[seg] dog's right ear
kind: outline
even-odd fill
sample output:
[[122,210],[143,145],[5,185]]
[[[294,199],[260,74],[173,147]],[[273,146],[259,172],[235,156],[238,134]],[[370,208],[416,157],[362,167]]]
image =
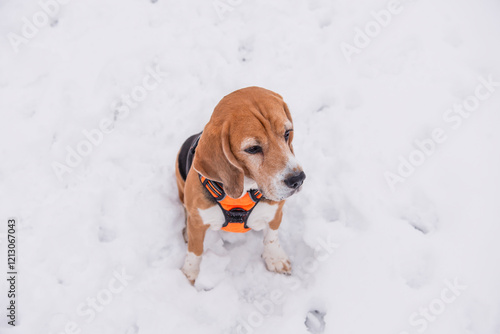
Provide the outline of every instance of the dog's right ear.
[[214,125],[212,120],[206,126],[200,138],[193,162],[193,168],[200,174],[208,179],[222,183],[225,191],[231,198],[239,198],[244,195],[244,174],[243,170],[233,154],[229,140],[229,124],[225,121],[221,126],[220,124]]

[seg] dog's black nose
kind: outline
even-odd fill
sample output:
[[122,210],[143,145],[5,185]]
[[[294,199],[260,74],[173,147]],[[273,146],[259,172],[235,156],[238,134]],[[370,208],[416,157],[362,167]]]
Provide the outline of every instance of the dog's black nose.
[[290,188],[295,189],[299,188],[303,183],[303,182],[306,177],[305,173],[303,171],[299,173],[285,179],[284,181],[286,185]]

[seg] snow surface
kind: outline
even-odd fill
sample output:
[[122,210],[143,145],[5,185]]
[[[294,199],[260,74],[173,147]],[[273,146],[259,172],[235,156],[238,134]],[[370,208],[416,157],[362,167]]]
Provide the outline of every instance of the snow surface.
[[[0,315],[0,333],[277,333],[388,334],[417,333],[500,334],[500,142],[499,87],[456,130],[442,118],[446,111],[475,92],[481,77],[500,81],[500,3],[495,0],[417,0],[404,2],[399,13],[349,63],[340,49],[343,42],[352,44],[356,31],[374,19],[371,12],[388,9],[388,1],[312,0],[275,1],[111,0],[66,1],[40,31],[15,53],[7,37],[9,33],[21,34],[23,19],[41,11],[38,1],[1,0],[0,4],[0,78],[0,202],[2,225],[11,215],[19,219],[19,271],[17,327],[7,326],[4,310]],[[302,192],[288,200],[280,233],[282,245],[290,257],[294,272],[289,277],[268,272],[262,260],[262,234],[253,231],[242,236],[213,231],[207,235],[201,273],[193,288],[180,271],[187,248],[181,236],[185,215],[177,197],[174,174],[175,156],[184,139],[203,128],[217,102],[227,93],[253,84],[279,92],[289,104],[295,122],[294,150],[308,176]],[[114,119],[112,130],[73,171],[59,180],[52,166],[55,161],[64,163],[68,146],[74,149],[86,138],[82,132],[98,129],[102,119],[117,117],[117,102],[141,83],[150,68],[161,68],[162,83],[124,117]],[[441,127],[448,137],[404,183],[398,183],[392,192],[384,173],[397,172],[400,155],[407,158],[415,149],[414,141],[430,138],[434,128]],[[0,266],[5,272],[6,226],[0,230]],[[88,298],[105,300],[93,318],[78,311],[89,311]],[[109,285],[119,286],[115,277],[124,271],[126,278],[120,292],[109,292]],[[0,303],[7,306],[6,281],[1,279]],[[462,287],[453,299],[447,286],[455,281]]]

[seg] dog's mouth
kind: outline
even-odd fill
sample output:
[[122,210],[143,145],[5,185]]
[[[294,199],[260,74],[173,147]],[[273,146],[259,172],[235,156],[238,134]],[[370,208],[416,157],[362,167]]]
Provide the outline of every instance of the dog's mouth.
[[302,190],[302,186],[299,187],[295,189],[286,189],[288,190],[279,195],[272,195],[269,193],[261,189],[258,190],[262,193],[263,197],[269,200],[276,201],[280,201],[284,200],[301,191]]
[[295,194],[300,192],[302,190],[302,186],[299,186],[299,187],[293,190],[291,190],[291,191],[286,197],[286,198],[290,197]]

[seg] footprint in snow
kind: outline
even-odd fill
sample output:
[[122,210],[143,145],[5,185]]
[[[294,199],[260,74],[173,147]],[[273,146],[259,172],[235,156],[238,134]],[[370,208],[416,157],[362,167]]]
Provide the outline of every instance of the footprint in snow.
[[305,320],[305,324],[309,332],[313,333],[314,334],[319,334],[324,332],[325,328],[325,321],[324,319],[325,313],[317,310],[312,310],[308,312],[308,313]]
[[417,230],[424,234],[427,234],[434,231],[437,227],[439,219],[434,204],[426,197],[422,194],[414,194],[412,203],[413,202],[410,208],[406,209],[406,211],[401,217]]
[[128,328],[125,333],[126,334],[134,334],[138,333],[139,329],[140,328],[136,325],[138,324],[134,324]]
[[101,226],[102,227],[99,227],[98,237],[99,241],[105,243],[113,241],[116,237],[116,235],[115,231],[112,230]]

